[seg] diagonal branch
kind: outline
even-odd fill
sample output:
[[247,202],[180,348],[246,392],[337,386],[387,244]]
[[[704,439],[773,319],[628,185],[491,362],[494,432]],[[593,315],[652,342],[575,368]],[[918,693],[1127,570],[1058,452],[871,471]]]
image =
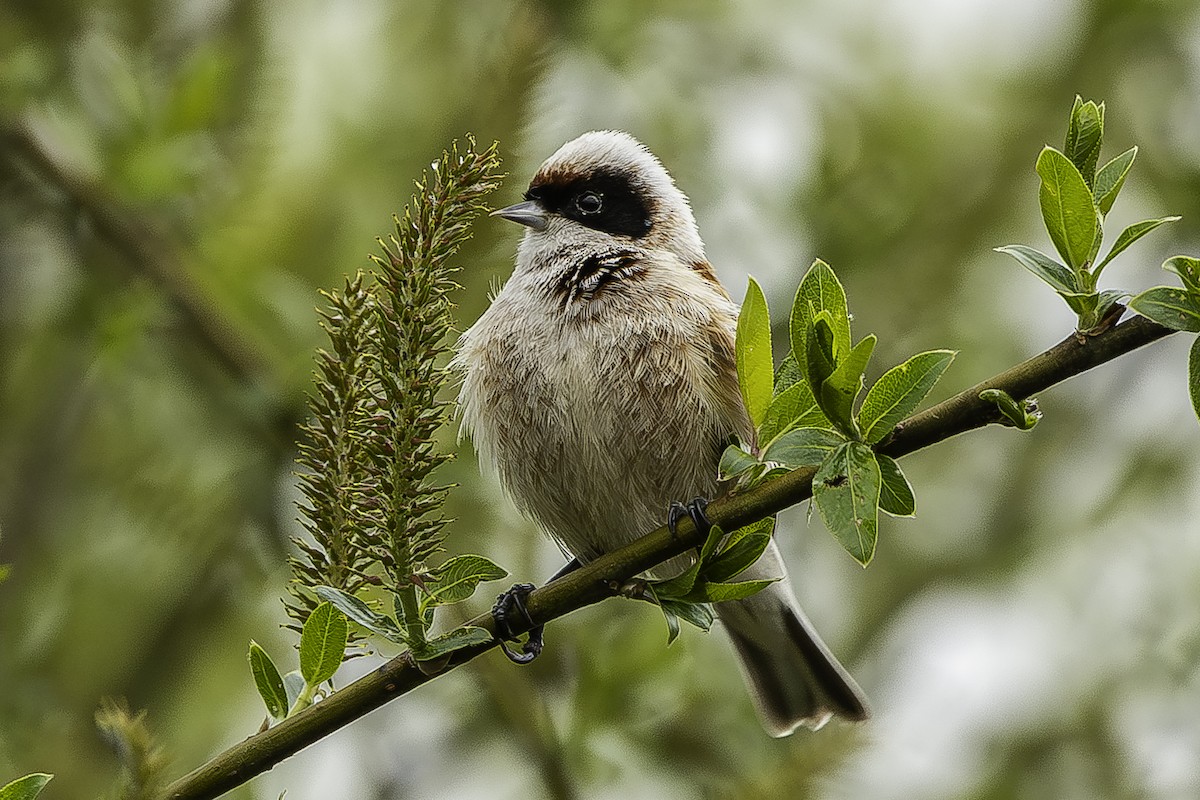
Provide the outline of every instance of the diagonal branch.
[[272,366],[257,346],[213,301],[189,272],[179,249],[151,224],[128,209],[80,172],[67,164],[61,155],[29,124],[6,124],[0,124],[0,153],[27,163],[49,184],[62,193],[72,205],[88,216],[98,236],[159,289],[176,310],[183,322],[212,355],[237,378],[249,384],[266,383],[266,388],[274,392]]
[[[494,642],[455,651],[443,666],[425,664],[426,673],[404,654],[293,717],[234,746],[170,785],[163,797],[172,800],[203,800],[215,798],[271,768],[276,764],[371,711],[493,648]],[[1019,400],[1171,334],[1171,330],[1136,316],[1092,338],[1072,336],[1047,351],[904,421],[879,449],[897,458],[967,431],[1000,421],[996,407],[977,396],[986,388],[1000,389]],[[526,604],[534,623],[543,624],[614,595],[621,586],[636,575],[701,544],[697,530],[685,518],[674,538],[664,526],[531,593]],[[798,469],[747,492],[713,502],[706,511],[711,520],[728,531],[746,525],[810,498],[815,468]],[[467,623],[493,631],[493,621],[487,613]]]

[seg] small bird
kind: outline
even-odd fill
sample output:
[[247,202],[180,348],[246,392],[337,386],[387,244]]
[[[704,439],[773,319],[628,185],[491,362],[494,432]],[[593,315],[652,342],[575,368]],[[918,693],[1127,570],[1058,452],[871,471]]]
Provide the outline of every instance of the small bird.
[[[615,131],[595,131],[569,141],[540,166],[521,202],[494,213],[525,226],[513,273],[477,322],[460,337],[454,363],[463,375],[459,403],[463,433],[470,436],[483,463],[491,467],[517,506],[581,563],[620,547],[660,525],[668,508],[684,499],[719,495],[717,464],[732,436],[753,442],[754,430],[741,399],[735,361],[737,308],[709,265],[689,203],[658,159],[630,135]],[[796,599],[774,542],[739,579],[782,578],[748,599],[715,604],[714,610],[731,638],[765,729],[773,736],[786,736],[802,725],[817,730],[833,715],[860,721],[869,715],[861,691],[812,629]],[[662,577],[687,567],[686,555],[659,569]],[[693,518],[703,521],[702,508],[692,505]]]

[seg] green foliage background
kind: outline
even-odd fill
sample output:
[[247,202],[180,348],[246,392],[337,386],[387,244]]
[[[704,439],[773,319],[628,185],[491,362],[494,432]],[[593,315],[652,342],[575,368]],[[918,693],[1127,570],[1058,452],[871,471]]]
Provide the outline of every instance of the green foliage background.
[[[663,159],[692,200],[716,270],[738,292],[753,272],[778,312],[815,255],[831,263],[847,287],[858,330],[880,333],[873,376],[915,351],[948,346],[961,352],[933,396],[936,400],[1067,336],[1075,318],[1052,293],[993,246],[1019,240],[1051,249],[1040,226],[1033,162],[1044,143],[1058,144],[1074,94],[1107,101],[1107,154],[1138,144],[1138,164],[1110,217],[1114,232],[1139,218],[1184,215],[1106,270],[1106,282],[1136,291],[1170,279],[1157,266],[1169,254],[1200,251],[1200,8],[1181,0],[906,4],[853,0],[634,3],[202,2],[7,2],[0,9],[0,563],[13,564],[0,596],[0,782],[33,771],[57,772],[44,798],[95,797],[117,769],[92,722],[100,696],[123,696],[145,710],[179,773],[256,729],[263,716],[245,660],[249,638],[281,657],[295,638],[280,628],[288,536],[295,532],[293,442],[317,344],[316,291],[363,265],[420,171],[457,135],[500,140],[512,178],[495,202],[515,200],[535,165],[566,139],[596,126],[630,129]],[[607,602],[550,627],[547,654],[523,670],[492,654],[363,720],[234,794],[237,798],[428,797],[735,797],[890,798],[1193,797],[1200,786],[1200,440],[1184,386],[1185,337],[1176,337],[1041,397],[1046,419],[1030,435],[989,428],[904,461],[920,500],[916,521],[885,521],[874,564],[863,572],[802,508],[783,516],[778,532],[809,614],[873,699],[876,721],[773,742],[761,735],[725,639],[689,630],[668,650],[659,612],[643,604]],[[448,547],[491,555],[519,580],[542,580],[561,560],[514,512],[465,449],[444,475],[454,481]],[[499,221],[482,224],[463,258],[460,322],[470,324],[509,269],[518,231]],[[372,666],[360,658],[343,667],[342,682]]]

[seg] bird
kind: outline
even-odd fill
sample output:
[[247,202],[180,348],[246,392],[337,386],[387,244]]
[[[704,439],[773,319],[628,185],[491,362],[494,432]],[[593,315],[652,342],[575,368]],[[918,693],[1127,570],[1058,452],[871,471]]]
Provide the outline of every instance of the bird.
[[[585,133],[563,145],[539,166],[520,202],[492,213],[524,227],[512,273],[474,324],[459,337],[452,363],[462,378],[459,395],[460,436],[469,436],[485,469],[492,471],[516,506],[574,559],[567,568],[621,547],[662,524],[664,514],[682,500],[719,497],[718,460],[733,436],[752,443],[755,433],[739,391],[735,351],[738,308],[709,264],[689,201],[656,156],[627,132],[603,130]],[[787,736],[801,726],[816,730],[834,716],[860,722],[870,714],[862,691],[817,635],[797,601],[775,541],[738,579],[779,579],[747,599],[715,603],[714,611],[732,642],[762,726],[773,737]],[[688,566],[684,555],[655,570],[652,576],[668,577]],[[685,507],[699,525],[705,522],[702,504]]]

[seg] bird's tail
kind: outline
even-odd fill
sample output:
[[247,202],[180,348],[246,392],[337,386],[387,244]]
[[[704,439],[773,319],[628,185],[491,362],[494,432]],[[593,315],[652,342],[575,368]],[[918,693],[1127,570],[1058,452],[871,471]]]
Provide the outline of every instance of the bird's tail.
[[716,604],[715,610],[731,637],[765,729],[774,737],[786,736],[802,725],[815,730],[835,715],[854,721],[865,720],[869,714],[864,696],[854,681],[819,638],[798,605],[776,547],[772,542],[757,563],[739,576],[740,580],[782,576],[782,580],[747,599]]

